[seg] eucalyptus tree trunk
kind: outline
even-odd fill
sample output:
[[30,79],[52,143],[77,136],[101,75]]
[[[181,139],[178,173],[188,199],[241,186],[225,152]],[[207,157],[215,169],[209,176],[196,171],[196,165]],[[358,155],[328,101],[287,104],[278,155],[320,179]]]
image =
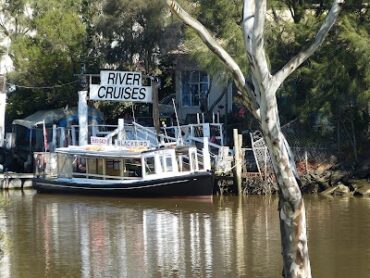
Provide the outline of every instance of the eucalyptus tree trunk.
[[287,77],[315,52],[317,48],[321,45],[337,18],[344,0],[334,0],[333,4],[314,40],[308,48],[300,52],[287,63],[283,68],[273,75],[270,71],[264,46],[264,27],[267,4],[267,0],[244,0],[242,26],[243,24],[245,47],[250,67],[250,76],[246,78],[234,60],[224,49],[221,45],[200,22],[195,19],[182,9],[176,1],[165,0],[171,11],[175,14],[186,24],[195,30],[204,43],[217,55],[231,73],[243,103],[249,110],[259,123],[271,157],[279,189],[279,210],[284,277],[311,277],[311,271],[307,243],[305,207],[297,180],[298,179],[293,158],[288,144],[281,130],[276,96],[276,92]]
[[0,76],[0,148],[3,147],[5,136],[5,122],[6,102],[6,79],[5,74],[4,76]]

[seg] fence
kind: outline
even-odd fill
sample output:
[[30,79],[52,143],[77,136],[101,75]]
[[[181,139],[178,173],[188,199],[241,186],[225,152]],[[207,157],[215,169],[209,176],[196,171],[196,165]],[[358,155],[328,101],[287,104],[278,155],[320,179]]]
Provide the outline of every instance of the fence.
[[[314,140],[316,134],[314,129],[308,128],[304,128],[296,121],[292,121],[282,127],[282,131],[288,142],[292,151],[296,164],[303,164],[304,172],[308,172],[311,164],[329,160],[334,151],[332,142],[323,140],[317,141]],[[251,139],[252,151],[256,162],[258,173],[263,180],[269,179],[273,174],[273,168],[270,156],[264,140],[260,131],[255,132],[250,134]]]

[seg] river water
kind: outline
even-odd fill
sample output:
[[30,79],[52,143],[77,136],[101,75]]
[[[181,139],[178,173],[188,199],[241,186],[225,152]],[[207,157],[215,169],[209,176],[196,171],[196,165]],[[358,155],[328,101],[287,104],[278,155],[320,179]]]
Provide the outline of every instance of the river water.
[[[1,234],[0,277],[153,277],[280,277],[282,264],[280,253],[280,240],[276,197],[249,196],[242,198],[232,197],[222,198],[216,197],[211,201],[178,200],[170,199],[134,199],[36,194],[33,190],[22,192],[0,192],[0,230]],[[314,277],[370,277],[370,199],[362,198],[339,198],[331,199],[308,195],[305,199],[307,211],[310,258]]]

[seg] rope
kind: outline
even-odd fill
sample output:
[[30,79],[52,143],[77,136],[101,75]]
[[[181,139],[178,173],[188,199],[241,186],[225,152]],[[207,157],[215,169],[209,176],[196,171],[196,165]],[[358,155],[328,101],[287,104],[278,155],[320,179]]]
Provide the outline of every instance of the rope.
[[20,85],[6,82],[8,83],[5,84],[12,86],[19,87],[17,88],[32,89],[50,89],[62,87],[78,82],[79,82],[79,80],[76,80],[66,83],[50,86],[30,86]]

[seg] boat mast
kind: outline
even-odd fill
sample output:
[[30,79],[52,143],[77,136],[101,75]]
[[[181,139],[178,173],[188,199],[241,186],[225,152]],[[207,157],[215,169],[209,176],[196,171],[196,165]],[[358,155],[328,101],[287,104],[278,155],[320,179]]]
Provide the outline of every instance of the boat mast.
[[157,137],[158,139],[160,136],[160,132],[159,105],[158,94],[159,82],[157,78],[155,77],[151,77],[152,96],[153,106],[152,113],[153,119],[153,123],[156,131]]
[[178,135],[179,143],[182,144],[183,144],[183,140],[181,131],[180,126],[177,110],[175,103],[175,100],[172,98],[173,105],[176,119],[178,131]]

